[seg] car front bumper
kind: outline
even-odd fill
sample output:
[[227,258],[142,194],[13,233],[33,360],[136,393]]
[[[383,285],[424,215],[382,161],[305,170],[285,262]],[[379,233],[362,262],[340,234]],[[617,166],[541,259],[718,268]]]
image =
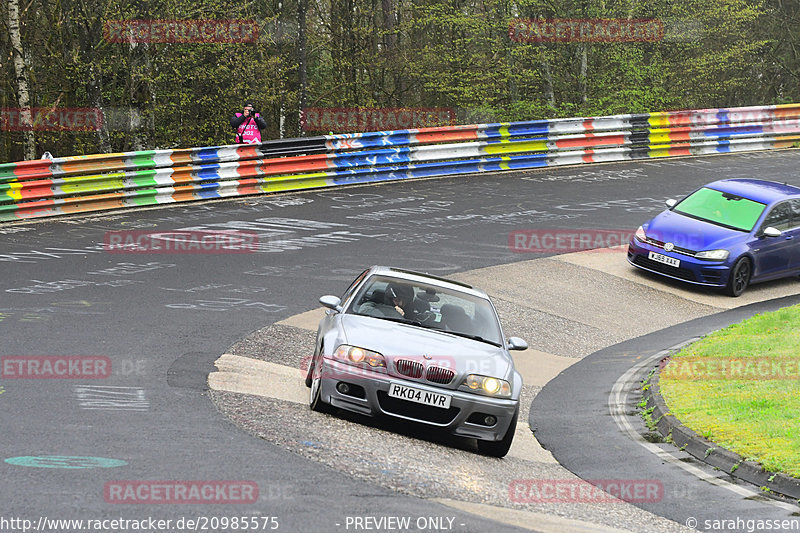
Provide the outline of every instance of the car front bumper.
[[[711,261],[698,259],[692,256],[674,252],[667,252],[663,248],[647,243],[642,242],[634,238],[629,243],[627,254],[627,261],[635,267],[667,277],[696,285],[719,288],[727,285],[731,269],[727,261]],[[679,260],[680,264],[676,267],[658,262],[648,258],[651,252]]]
[[[502,440],[519,405],[519,400],[494,398],[455,390],[441,388],[380,373],[374,372],[323,357],[320,388],[322,400],[336,407],[369,416],[384,415],[438,427],[454,435],[490,441]],[[451,400],[449,409],[429,406],[406,400],[388,397],[390,383],[397,383],[425,391],[449,395]],[[494,416],[497,422],[490,426],[480,423],[487,416]],[[336,388],[341,383],[347,384],[351,390],[345,395]]]

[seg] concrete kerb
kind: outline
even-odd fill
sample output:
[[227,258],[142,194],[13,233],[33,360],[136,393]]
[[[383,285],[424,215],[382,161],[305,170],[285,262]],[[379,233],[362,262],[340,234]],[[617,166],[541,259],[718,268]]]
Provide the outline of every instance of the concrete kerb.
[[701,436],[681,423],[670,411],[660,392],[658,368],[648,381],[649,387],[644,394],[647,409],[652,409],[651,416],[657,431],[662,437],[695,458],[734,477],[762,488],[766,493],[773,494],[800,501],[800,479],[781,473],[765,471],[760,464],[724,448]]

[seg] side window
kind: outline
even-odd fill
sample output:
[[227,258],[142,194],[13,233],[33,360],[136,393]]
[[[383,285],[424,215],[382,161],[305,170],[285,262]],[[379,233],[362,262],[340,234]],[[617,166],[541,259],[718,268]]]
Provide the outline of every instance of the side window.
[[351,295],[354,289],[359,285],[366,275],[370,269],[366,269],[357,277],[345,291],[340,299],[343,305]]
[[800,199],[793,199],[789,201],[792,218],[791,225],[792,228],[800,227]]
[[791,226],[791,210],[789,201],[785,201],[775,206],[766,217],[762,225],[762,230],[768,227],[773,227],[782,231],[788,230]]

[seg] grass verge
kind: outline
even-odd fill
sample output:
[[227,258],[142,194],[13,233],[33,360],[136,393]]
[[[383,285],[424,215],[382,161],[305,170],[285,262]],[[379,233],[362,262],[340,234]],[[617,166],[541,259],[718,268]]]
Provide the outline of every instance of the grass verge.
[[661,393],[672,414],[685,425],[716,444],[760,463],[766,471],[780,472],[800,478],[800,305],[761,314],[711,334],[674,355],[661,371],[659,380]]

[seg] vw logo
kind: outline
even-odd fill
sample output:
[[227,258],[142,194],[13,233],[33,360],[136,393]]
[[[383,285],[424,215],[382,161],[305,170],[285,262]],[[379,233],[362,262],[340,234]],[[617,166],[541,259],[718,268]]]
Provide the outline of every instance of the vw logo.
[[674,244],[671,242],[666,242],[664,246],[664,250],[668,252],[672,251],[674,248]]

